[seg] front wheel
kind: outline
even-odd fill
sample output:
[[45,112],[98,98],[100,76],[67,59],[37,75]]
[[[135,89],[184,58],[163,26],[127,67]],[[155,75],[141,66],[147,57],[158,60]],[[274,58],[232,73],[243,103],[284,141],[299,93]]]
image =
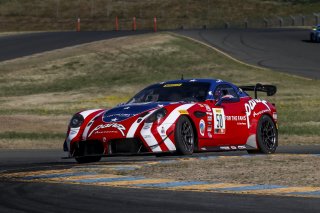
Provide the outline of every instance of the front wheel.
[[277,148],[278,144],[278,132],[276,126],[274,122],[269,116],[265,115],[263,115],[260,119],[257,128],[257,135],[256,133],[257,138],[258,150],[248,150],[248,153],[252,154],[255,153],[271,154],[275,152]]
[[191,123],[187,116],[181,116],[178,120],[176,124],[175,133],[175,141],[178,154],[187,155],[189,155],[193,153],[194,152],[194,148],[195,140],[194,131]]

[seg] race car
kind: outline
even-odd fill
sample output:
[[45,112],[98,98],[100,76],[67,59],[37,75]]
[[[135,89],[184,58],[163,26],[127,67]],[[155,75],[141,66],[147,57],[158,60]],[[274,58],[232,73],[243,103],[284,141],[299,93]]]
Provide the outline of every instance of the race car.
[[320,42],[320,25],[314,27],[313,28],[310,33],[310,41],[313,42]]
[[[97,162],[102,157],[123,154],[129,154],[152,153],[158,155],[165,153],[174,153],[184,155],[190,155],[194,152],[209,151],[221,151],[246,150],[250,153],[274,153],[278,145],[277,111],[274,104],[257,98],[257,92],[264,92],[269,96],[274,95],[278,89],[274,86],[258,84],[251,86],[237,86],[231,83],[217,79],[190,79],[186,80],[176,80],[157,83],[147,87],[138,93],[125,104],[121,104],[111,109],[99,109],[87,110],[76,113],[71,119],[64,144],[64,151],[68,152],[68,158],[75,158],[78,163]],[[255,98],[250,97],[246,91],[253,91]]]

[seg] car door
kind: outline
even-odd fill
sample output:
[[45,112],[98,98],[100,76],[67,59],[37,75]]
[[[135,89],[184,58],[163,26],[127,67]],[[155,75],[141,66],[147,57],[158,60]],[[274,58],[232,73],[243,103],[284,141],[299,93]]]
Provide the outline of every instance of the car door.
[[[240,98],[237,91],[232,85],[228,84],[221,84],[216,87],[216,89],[214,93],[215,103],[212,107],[213,117],[213,137],[214,144],[221,146],[232,146],[241,145],[245,144],[248,134],[247,124],[246,119],[246,114],[244,105],[247,99],[243,98]],[[222,97],[224,101],[223,100],[220,104],[216,104]]]

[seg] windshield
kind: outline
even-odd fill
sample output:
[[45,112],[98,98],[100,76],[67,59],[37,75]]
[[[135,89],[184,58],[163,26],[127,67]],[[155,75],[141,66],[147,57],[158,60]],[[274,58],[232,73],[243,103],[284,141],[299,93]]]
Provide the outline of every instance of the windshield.
[[152,85],[152,86],[146,88],[133,97],[128,103],[133,103],[154,102],[168,102],[189,101],[193,101],[198,102],[205,101],[207,96],[210,85],[210,83],[196,82],[188,82],[184,83],[173,83]]

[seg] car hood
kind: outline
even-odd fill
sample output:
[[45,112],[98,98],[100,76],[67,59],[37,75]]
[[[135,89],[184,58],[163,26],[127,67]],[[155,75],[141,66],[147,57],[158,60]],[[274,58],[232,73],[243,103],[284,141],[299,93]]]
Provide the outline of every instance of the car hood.
[[105,112],[102,118],[103,122],[120,122],[135,116],[142,113],[149,111],[153,109],[161,108],[162,107],[171,104],[170,102],[147,102],[149,103],[144,103],[128,104],[116,107]]

